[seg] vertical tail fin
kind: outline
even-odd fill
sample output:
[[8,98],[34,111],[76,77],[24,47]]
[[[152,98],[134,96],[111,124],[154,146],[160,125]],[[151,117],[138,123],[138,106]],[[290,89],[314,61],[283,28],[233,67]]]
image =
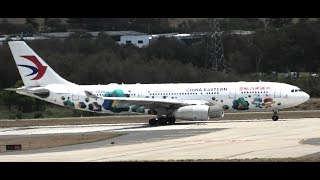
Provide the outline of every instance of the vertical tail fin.
[[21,77],[25,86],[27,87],[34,86],[45,86],[49,84],[73,84],[68,81],[62,78],[40,57],[24,42],[22,41],[10,41],[8,43],[19,71]]

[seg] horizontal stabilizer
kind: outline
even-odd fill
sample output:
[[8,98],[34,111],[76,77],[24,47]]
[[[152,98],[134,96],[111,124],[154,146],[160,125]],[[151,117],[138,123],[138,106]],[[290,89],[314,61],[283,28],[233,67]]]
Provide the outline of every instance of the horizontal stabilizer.
[[44,88],[38,87],[35,88],[6,88],[3,90],[10,91],[20,92],[31,93],[47,93],[50,91]]
[[92,98],[99,98],[99,97],[95,95],[88,91],[84,91],[87,97]]
[[18,91],[20,89],[16,88],[6,88],[3,90],[10,91]]

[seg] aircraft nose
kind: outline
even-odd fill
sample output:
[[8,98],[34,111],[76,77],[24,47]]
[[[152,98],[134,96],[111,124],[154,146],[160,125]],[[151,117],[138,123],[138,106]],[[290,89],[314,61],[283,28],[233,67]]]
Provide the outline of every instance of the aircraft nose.
[[310,95],[304,92],[303,97],[305,103],[307,100],[309,100],[310,96]]

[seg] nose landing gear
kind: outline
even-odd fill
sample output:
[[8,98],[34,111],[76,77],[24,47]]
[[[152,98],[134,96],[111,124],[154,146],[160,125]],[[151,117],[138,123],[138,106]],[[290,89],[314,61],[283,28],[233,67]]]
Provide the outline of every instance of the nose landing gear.
[[276,121],[280,118],[278,116],[279,110],[273,110],[273,114],[272,119],[274,121]]

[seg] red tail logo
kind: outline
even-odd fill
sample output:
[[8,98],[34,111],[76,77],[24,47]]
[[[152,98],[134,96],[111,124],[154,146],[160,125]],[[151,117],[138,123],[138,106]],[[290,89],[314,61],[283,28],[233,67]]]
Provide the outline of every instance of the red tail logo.
[[26,59],[32,62],[37,68],[36,70],[35,67],[24,65],[17,65],[20,66],[27,67],[33,70],[33,73],[32,73],[26,76],[29,76],[37,73],[37,75],[31,80],[37,80],[41,78],[43,78],[41,77],[45,74],[47,67],[48,66],[43,66],[35,56],[21,56],[21,57]]

